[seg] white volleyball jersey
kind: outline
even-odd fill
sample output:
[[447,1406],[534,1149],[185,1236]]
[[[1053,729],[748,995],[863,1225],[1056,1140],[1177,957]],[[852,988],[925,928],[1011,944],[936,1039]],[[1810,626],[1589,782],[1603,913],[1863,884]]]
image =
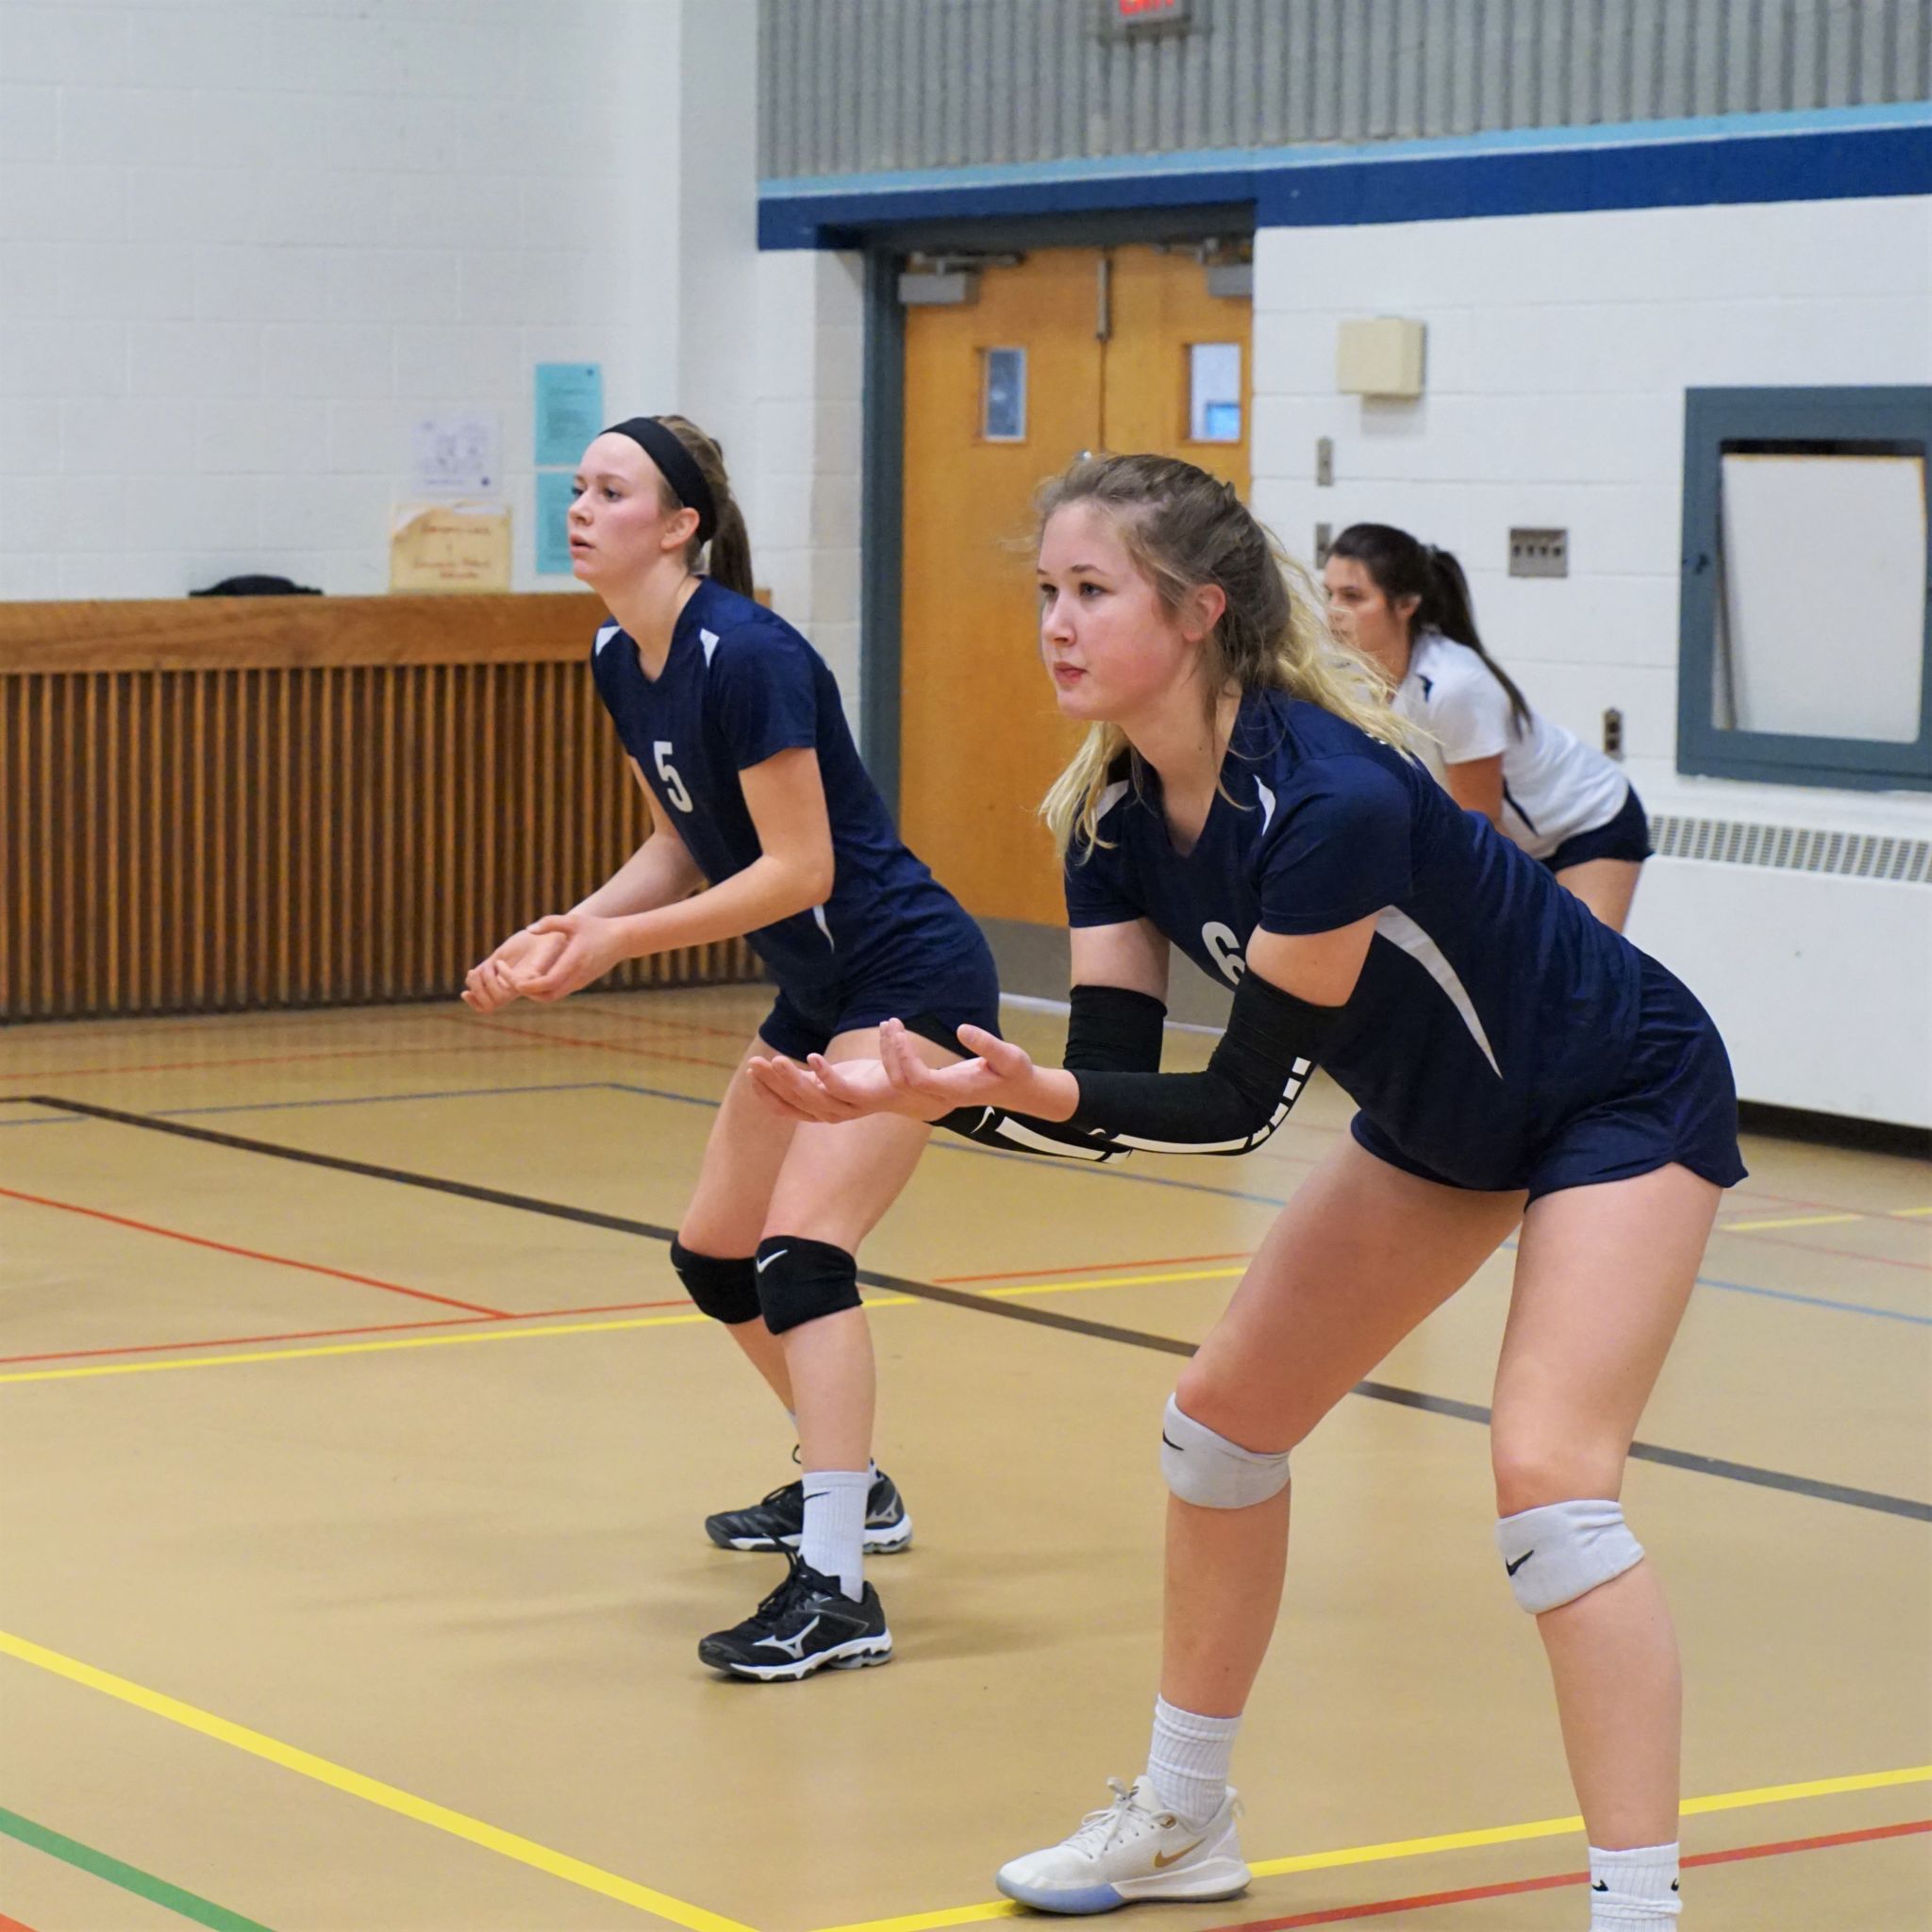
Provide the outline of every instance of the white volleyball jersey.
[[1537,710],[1518,731],[1507,692],[1475,650],[1429,629],[1416,639],[1407,671],[1392,699],[1396,711],[1429,734],[1418,748],[1424,762],[1441,783],[1447,766],[1502,755],[1503,805],[1500,830],[1534,858],[1546,858],[1567,840],[1607,824],[1623,808],[1631,788],[1617,765]]

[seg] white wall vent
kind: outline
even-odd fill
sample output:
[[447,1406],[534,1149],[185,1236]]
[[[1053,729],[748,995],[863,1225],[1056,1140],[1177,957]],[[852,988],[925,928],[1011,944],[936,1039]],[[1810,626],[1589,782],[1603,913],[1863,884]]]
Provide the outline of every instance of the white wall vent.
[[1657,856],[1714,864],[1749,866],[1915,884],[1932,883],[1932,841],[1675,815],[1657,815],[1650,819],[1651,839]]

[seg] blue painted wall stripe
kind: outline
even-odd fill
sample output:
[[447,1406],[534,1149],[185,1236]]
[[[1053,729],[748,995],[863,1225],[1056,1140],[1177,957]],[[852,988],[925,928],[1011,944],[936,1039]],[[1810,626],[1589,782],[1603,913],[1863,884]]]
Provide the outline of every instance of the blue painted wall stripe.
[[1874,108],[1724,118],[1611,128],[1525,130],[1451,141],[1252,150],[765,183],[759,196],[759,246],[766,249],[856,245],[870,229],[896,224],[1244,203],[1254,206],[1257,226],[1319,226],[1670,206],[1722,205],[1932,193],[1932,102]]

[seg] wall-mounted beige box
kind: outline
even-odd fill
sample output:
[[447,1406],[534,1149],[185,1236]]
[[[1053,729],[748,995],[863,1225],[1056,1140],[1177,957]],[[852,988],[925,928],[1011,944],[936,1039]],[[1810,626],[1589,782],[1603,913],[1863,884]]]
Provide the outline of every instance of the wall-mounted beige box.
[[1419,321],[1391,317],[1341,321],[1337,329],[1337,387],[1341,392],[1379,397],[1417,397],[1423,392],[1424,325]]

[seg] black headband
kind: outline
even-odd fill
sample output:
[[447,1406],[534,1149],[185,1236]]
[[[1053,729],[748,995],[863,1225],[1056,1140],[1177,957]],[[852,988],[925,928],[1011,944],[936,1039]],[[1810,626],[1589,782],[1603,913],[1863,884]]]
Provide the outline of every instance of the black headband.
[[658,418],[635,417],[610,426],[602,433],[625,435],[639,444],[652,459],[682,506],[694,509],[699,517],[695,539],[701,546],[710,541],[719,525],[712,494],[700,467],[679,438]]

